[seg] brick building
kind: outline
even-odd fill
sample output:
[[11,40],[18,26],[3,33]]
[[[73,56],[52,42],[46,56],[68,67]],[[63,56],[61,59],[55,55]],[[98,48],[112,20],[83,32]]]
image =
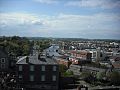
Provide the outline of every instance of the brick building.
[[81,64],[89,62],[91,62],[91,60],[92,54],[90,52],[83,50],[79,51],[71,51],[70,53],[71,55],[69,59],[72,63],[73,64]]
[[82,50],[80,51],[72,51],[70,52],[72,57],[73,55],[74,57],[86,60],[91,60],[91,53],[88,51]]
[[47,56],[42,56],[38,57],[37,55],[32,55],[34,56],[25,56],[19,59],[17,63],[16,62],[17,66],[17,78],[18,86],[22,87],[28,90],[34,90],[32,89],[37,90],[58,90],[59,88],[59,67],[56,61],[57,60],[55,60],[51,58],[45,57]]
[[68,67],[73,63],[68,59],[70,58],[66,56],[63,56],[55,58],[57,59],[58,64],[62,64]]

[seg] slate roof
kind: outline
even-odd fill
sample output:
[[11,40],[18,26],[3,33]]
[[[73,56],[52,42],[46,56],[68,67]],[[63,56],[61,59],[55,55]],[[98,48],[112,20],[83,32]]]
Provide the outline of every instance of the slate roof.
[[48,56],[52,56],[57,57],[61,56],[56,50],[60,49],[59,48],[59,46],[55,45],[52,46],[45,50],[45,52],[46,52]]
[[48,56],[52,56],[59,57],[61,56],[59,53],[55,52],[47,52]]
[[[37,56],[25,56],[21,58],[17,61],[16,65],[17,64],[46,64],[57,65],[57,61],[54,59],[45,57],[41,57],[39,60]],[[29,57],[29,63],[26,63],[26,57]]]
[[113,67],[116,68],[120,69],[120,61],[119,61],[112,63]]
[[[55,45],[52,46],[42,52],[42,56],[41,54],[40,58],[38,58],[39,54],[37,50],[33,50],[33,55],[29,56],[25,56],[21,57],[17,62],[16,64],[29,64],[30,63],[31,64],[52,64],[50,65],[54,64],[58,64],[55,58],[53,58],[54,55],[54,57],[58,56],[62,56],[60,54],[55,51],[58,50],[59,46]],[[26,62],[26,58],[28,57],[29,59],[29,63],[27,63]],[[47,57],[48,56],[50,57]]]

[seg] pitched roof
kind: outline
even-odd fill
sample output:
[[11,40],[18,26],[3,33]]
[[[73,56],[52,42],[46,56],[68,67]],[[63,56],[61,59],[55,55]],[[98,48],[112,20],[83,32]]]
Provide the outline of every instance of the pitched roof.
[[29,63],[26,62],[26,58],[27,56],[23,56],[25,57],[20,58],[17,62],[16,64],[49,64],[54,65],[52,64],[57,64],[57,61],[54,59],[45,57],[41,57],[39,60],[37,56],[29,56],[28,55],[29,59]]
[[120,70],[120,61],[118,62],[116,62],[112,63],[113,67],[115,68],[119,68]]

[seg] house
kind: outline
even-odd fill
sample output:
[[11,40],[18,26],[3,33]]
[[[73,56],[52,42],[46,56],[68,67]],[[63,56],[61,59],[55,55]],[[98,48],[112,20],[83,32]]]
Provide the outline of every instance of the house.
[[79,58],[73,57],[69,57],[69,61],[73,64],[80,65],[82,64],[91,63],[91,60],[86,60]]
[[69,70],[74,71],[72,72],[76,75],[80,75],[80,72],[86,71],[95,72],[105,72],[107,69],[100,68],[87,66],[75,65],[70,65],[70,66]]
[[95,49],[97,48],[92,48],[94,49],[91,48],[89,49],[85,49],[88,51],[92,54],[91,58],[93,62],[99,61],[103,61],[105,59],[106,55],[103,49],[102,51],[100,48]]
[[120,55],[118,55],[116,56],[110,57],[111,64],[112,64],[115,69],[120,69]]
[[8,55],[5,51],[1,50],[0,51],[0,71],[8,71],[9,67],[9,64]]
[[60,56],[62,57],[57,57],[56,59],[58,63],[58,64],[62,64],[69,68],[69,66],[73,63],[69,60],[69,56]]
[[79,50],[81,51],[72,51],[70,52],[72,57],[73,55],[74,57],[86,60],[91,60],[91,53],[89,51],[83,50]]
[[92,54],[88,51],[84,50],[79,50],[81,51],[72,51],[70,52],[71,56],[70,55],[69,59],[72,63],[73,64],[80,64],[92,62],[91,61]]
[[27,90],[58,90],[59,88],[59,67],[55,59],[49,57],[49,58],[44,55],[38,57],[38,55],[32,55],[34,56],[30,55],[32,56],[25,56],[19,59],[16,64],[17,64],[17,78],[18,86],[19,86],[26,89]]

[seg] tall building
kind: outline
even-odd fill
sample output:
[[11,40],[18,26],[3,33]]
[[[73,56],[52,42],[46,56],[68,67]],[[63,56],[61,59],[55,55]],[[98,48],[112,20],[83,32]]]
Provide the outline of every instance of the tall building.
[[25,88],[27,90],[58,90],[59,88],[59,67],[56,61],[56,60],[53,59],[49,57],[49,58],[45,56],[42,56],[42,55],[38,57],[37,55],[32,55],[34,56],[25,56],[19,59],[17,63],[16,62],[17,66],[17,78],[18,86]]

